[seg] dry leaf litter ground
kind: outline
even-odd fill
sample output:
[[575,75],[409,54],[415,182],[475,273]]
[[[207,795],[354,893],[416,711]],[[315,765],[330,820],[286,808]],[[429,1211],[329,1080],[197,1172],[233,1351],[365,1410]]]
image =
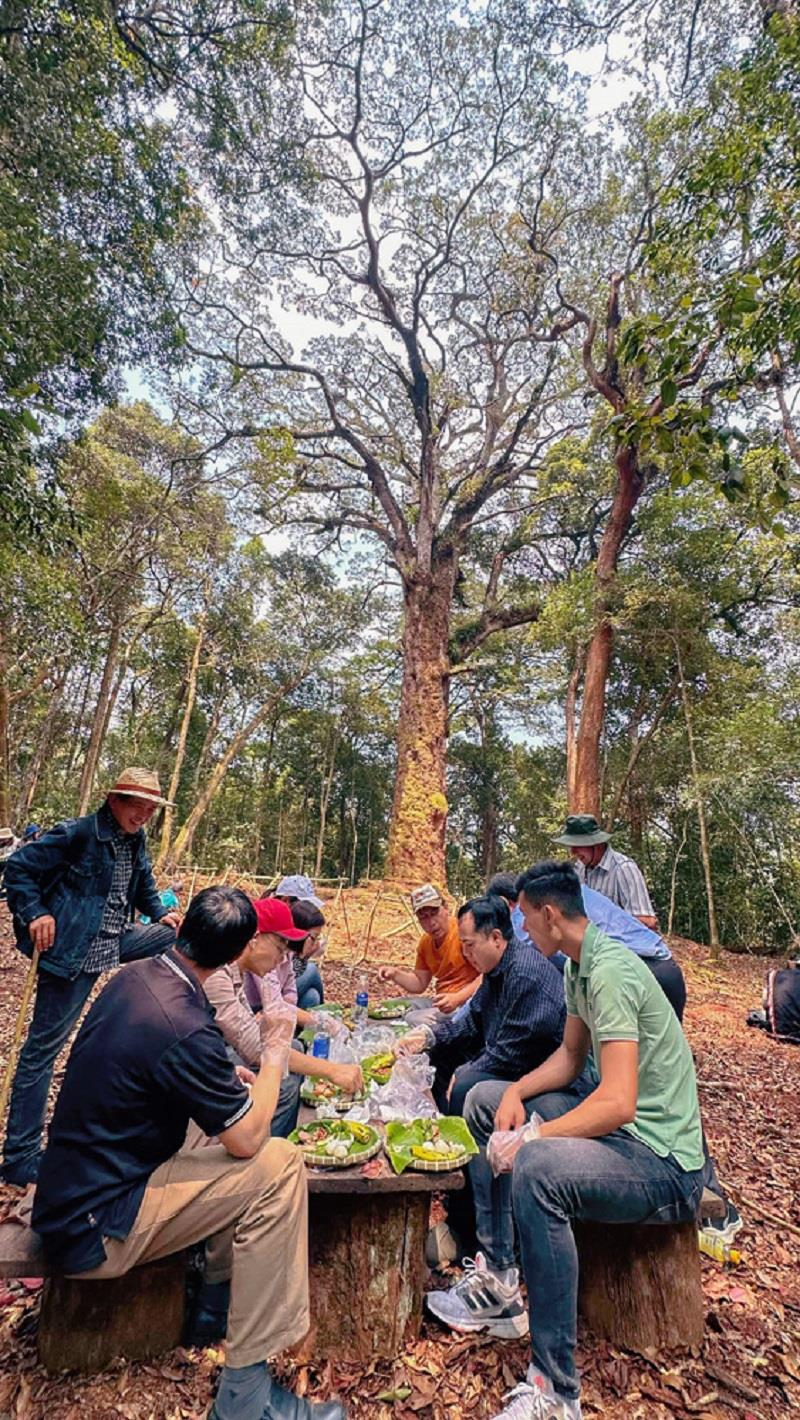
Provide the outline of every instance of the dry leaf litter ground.
[[[687,1033],[696,1058],[705,1123],[720,1175],[741,1209],[747,1227],[736,1241],[745,1256],[737,1268],[702,1259],[706,1312],[706,1341],[701,1355],[663,1355],[653,1359],[618,1351],[582,1332],[579,1358],[583,1371],[583,1414],[615,1420],[780,1420],[800,1411],[800,1151],[797,1146],[800,1049],[775,1044],[744,1025],[745,1010],[759,1004],[768,959],[727,955],[713,965],[704,947],[679,939],[672,944],[688,978]],[[0,1420],[174,1420],[204,1416],[222,1359],[221,1350],[177,1350],[151,1363],[119,1363],[97,1377],[48,1377],[36,1361],[35,1340],[39,1299],[37,1285],[0,1281]],[[366,1370],[322,1364],[316,1369],[280,1363],[277,1370],[301,1393],[318,1400],[335,1393],[347,1398],[351,1420],[458,1420],[482,1420],[496,1413],[502,1394],[525,1373],[526,1345],[451,1336],[431,1320],[424,1321],[421,1339],[392,1365],[376,1364]],[[329,945],[323,970],[330,999],[351,1000],[355,968],[367,965],[376,995],[378,963],[412,961],[416,934],[407,899],[376,884],[328,895]],[[27,966],[12,946],[6,909],[0,906],[0,1068],[5,1066]],[[6,1214],[17,1198],[0,1187],[0,1214]]]

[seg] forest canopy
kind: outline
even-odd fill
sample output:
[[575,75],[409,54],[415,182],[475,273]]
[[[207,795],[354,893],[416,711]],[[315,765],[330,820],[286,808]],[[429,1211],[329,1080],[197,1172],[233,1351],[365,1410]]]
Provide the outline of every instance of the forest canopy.
[[593,811],[644,867],[663,927],[706,941],[712,935],[700,837],[706,831],[719,937],[729,947],[775,950],[793,941],[800,908],[798,503],[800,352],[800,21],[795,6],[562,6],[339,3],[277,7],[250,0],[140,17],[82,0],[65,7],[6,5],[0,30],[0,436],[0,823],[51,822],[91,806],[123,763],[153,764],[178,807],[150,832],[158,863],[335,878],[445,876],[456,894],[545,853],[567,809]]

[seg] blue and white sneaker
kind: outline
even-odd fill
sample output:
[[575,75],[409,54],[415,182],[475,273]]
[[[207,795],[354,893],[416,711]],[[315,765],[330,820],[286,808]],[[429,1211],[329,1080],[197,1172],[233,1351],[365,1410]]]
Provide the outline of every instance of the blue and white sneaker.
[[579,1399],[570,1400],[557,1396],[547,1376],[532,1365],[528,1369],[526,1379],[504,1397],[509,1403],[492,1420],[583,1420]]
[[505,1280],[490,1269],[483,1254],[479,1252],[474,1259],[464,1258],[464,1274],[449,1290],[431,1292],[426,1295],[427,1306],[435,1317],[453,1330],[460,1332],[486,1331],[489,1335],[501,1339],[518,1338],[527,1335],[529,1329],[527,1311],[521,1295],[517,1269],[508,1269]]
[[701,1219],[701,1229],[711,1239],[720,1239],[729,1246],[743,1227],[743,1221],[737,1209],[730,1201],[726,1199],[727,1208],[724,1217],[720,1219],[706,1218]]

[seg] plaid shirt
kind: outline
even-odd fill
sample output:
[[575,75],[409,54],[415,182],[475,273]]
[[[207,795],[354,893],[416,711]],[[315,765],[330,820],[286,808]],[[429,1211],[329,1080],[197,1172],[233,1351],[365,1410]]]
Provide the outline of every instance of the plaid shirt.
[[514,1080],[541,1064],[561,1044],[566,1016],[563,981],[557,969],[534,947],[514,938],[507,947],[497,966],[483,977],[481,986],[462,1011],[435,1027],[435,1042],[430,1051],[431,1063],[437,1067],[445,1065],[455,1068],[459,1064],[469,1062],[472,1067],[496,1078]]
[[572,860],[579,877],[586,886],[602,894],[634,917],[656,916],[641,870],[631,858],[614,850],[609,845],[598,864],[588,869],[578,860]]
[[127,925],[127,900],[132,870],[135,836],[126,834],[109,813],[115,861],[111,885],[104,909],[98,933],[90,945],[81,970],[88,972],[101,972],[110,970],[119,965],[120,953],[120,938]]

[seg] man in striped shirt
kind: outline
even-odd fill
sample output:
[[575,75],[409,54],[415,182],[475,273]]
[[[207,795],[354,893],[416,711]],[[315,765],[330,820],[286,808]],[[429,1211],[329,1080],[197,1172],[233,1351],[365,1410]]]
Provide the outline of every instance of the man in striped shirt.
[[569,848],[580,881],[590,888],[602,894],[652,930],[657,929],[658,923],[643,875],[637,864],[629,857],[611,848],[609,833],[601,829],[593,814],[569,815],[563,832],[553,841]]

